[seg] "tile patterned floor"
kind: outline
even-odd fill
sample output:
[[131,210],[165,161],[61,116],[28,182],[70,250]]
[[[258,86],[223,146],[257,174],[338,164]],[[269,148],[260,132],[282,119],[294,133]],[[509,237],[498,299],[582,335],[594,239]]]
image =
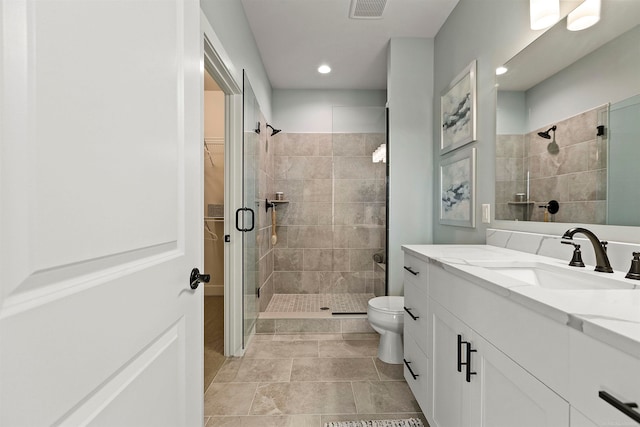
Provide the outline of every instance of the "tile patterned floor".
[[376,296],[368,293],[360,294],[348,294],[274,294],[265,312],[322,312],[321,307],[328,307],[331,312],[340,313],[366,313],[368,300]]
[[205,413],[206,427],[232,426],[237,427],[321,427],[327,422],[345,420],[376,419],[390,419],[418,417],[427,425],[418,405],[403,378],[403,365],[388,365],[377,359],[378,334],[293,334],[289,335],[255,335],[242,358],[227,358],[205,393]]

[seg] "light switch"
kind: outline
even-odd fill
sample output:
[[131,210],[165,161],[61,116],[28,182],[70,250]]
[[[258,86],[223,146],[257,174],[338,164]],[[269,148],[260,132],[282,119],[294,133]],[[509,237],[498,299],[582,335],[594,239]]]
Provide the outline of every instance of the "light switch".
[[490,223],[490,204],[482,204],[482,222],[485,223]]

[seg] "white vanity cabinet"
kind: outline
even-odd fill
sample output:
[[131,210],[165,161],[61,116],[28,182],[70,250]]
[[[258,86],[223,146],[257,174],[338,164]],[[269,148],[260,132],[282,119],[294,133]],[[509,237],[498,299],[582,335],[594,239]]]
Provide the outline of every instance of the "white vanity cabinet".
[[431,427],[474,427],[478,426],[493,427],[507,426],[532,427],[546,427],[569,426],[569,407],[568,403],[495,347],[444,307],[433,300],[429,298],[429,310],[431,314],[433,349],[432,361],[433,383],[433,406],[430,419]]
[[427,337],[429,316],[427,312],[428,284],[428,263],[410,255],[405,255],[404,270],[404,307],[405,311],[404,320],[404,377],[421,407],[426,407],[430,399],[430,378],[428,357],[430,346]]
[[[520,348],[528,342],[532,345],[559,341],[555,330],[548,330],[543,334],[538,333],[535,323],[523,329],[520,322],[536,323],[528,317],[516,318],[514,311],[522,308],[511,302],[506,302],[513,310],[499,304],[503,298],[444,270],[439,263],[428,262],[410,254],[405,254],[405,317],[404,322],[405,378],[432,427],[523,426],[550,427],[569,426],[569,406],[566,401],[486,339],[481,332],[495,327],[498,321],[506,323],[495,329],[497,343],[510,341],[517,349],[516,354],[525,354],[527,349]],[[534,369],[551,370],[540,374],[551,377],[556,374],[556,367],[546,368],[546,362],[538,362]],[[513,343],[513,335],[531,332],[536,336],[530,338],[520,337]],[[538,358],[545,352],[536,347],[528,357]],[[566,357],[567,348],[558,344],[556,350]],[[569,382],[560,378],[562,384]]]
[[587,290],[583,292],[558,288],[534,288],[523,281],[494,273],[486,266],[488,261],[520,265],[534,263],[558,264],[539,256],[479,245],[404,246],[406,263],[410,268],[405,275],[405,303],[410,310],[405,315],[405,356],[411,369],[405,368],[405,376],[431,427],[583,427],[640,426],[640,366],[637,313],[638,290]]

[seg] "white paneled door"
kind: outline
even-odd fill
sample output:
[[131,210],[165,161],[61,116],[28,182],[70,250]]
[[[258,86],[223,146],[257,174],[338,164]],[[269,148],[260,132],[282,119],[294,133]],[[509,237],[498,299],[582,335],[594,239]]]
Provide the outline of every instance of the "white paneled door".
[[191,0],[0,0],[0,425],[8,427],[61,425],[132,426],[202,426],[202,286],[192,291],[188,273],[201,262],[201,54],[199,2]]

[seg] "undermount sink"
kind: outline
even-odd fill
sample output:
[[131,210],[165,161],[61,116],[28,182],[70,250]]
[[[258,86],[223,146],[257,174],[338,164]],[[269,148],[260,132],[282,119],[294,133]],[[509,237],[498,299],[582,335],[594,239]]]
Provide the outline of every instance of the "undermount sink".
[[591,274],[576,268],[575,270],[538,262],[481,261],[472,263],[473,265],[485,268],[499,274],[525,283],[529,285],[536,286],[547,289],[564,290],[600,290],[623,289],[635,289],[634,285],[607,277],[605,273],[597,273]]

